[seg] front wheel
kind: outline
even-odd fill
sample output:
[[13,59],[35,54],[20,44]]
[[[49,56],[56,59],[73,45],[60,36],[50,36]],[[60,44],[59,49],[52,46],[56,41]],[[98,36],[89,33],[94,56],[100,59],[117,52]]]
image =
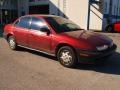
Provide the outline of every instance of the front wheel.
[[15,50],[17,48],[17,44],[14,37],[13,36],[9,36],[8,39],[9,47],[13,50]]
[[66,67],[70,68],[74,67],[77,63],[77,58],[74,51],[71,47],[67,46],[64,46],[60,48],[57,53],[57,58],[62,65]]

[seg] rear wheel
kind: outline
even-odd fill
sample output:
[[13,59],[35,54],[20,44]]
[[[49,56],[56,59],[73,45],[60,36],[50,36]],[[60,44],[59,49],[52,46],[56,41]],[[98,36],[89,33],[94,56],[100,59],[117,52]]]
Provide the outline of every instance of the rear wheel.
[[14,37],[13,36],[9,36],[8,39],[9,47],[13,50],[17,49],[17,44]]
[[113,27],[112,26],[108,26],[106,29],[107,32],[114,32]]
[[60,48],[57,53],[57,58],[62,65],[66,67],[70,68],[74,67],[77,63],[77,58],[74,51],[71,47],[67,46],[64,46]]

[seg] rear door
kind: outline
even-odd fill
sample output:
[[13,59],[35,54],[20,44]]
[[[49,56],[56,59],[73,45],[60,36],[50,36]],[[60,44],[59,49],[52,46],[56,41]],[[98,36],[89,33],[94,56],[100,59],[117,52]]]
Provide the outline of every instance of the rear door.
[[30,22],[31,18],[29,17],[23,17],[21,18],[17,21],[16,22],[13,30],[15,31],[13,31],[16,39],[17,43],[24,46],[28,46],[28,37],[30,25]]

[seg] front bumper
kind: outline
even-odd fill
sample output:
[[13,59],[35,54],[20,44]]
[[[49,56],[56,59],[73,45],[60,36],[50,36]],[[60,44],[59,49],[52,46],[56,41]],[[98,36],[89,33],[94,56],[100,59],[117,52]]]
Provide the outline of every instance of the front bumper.
[[117,47],[115,44],[113,46],[108,48],[107,50],[101,51],[93,51],[81,50],[77,50],[78,57],[78,61],[84,63],[93,63],[101,59],[102,58],[109,56],[114,53]]

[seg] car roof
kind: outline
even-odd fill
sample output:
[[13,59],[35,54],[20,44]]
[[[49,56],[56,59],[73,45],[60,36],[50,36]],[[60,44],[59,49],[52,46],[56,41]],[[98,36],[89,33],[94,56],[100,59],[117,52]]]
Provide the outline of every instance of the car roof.
[[29,15],[22,16],[24,17],[29,16],[42,17],[58,17],[60,16],[52,15],[40,14],[33,14]]

